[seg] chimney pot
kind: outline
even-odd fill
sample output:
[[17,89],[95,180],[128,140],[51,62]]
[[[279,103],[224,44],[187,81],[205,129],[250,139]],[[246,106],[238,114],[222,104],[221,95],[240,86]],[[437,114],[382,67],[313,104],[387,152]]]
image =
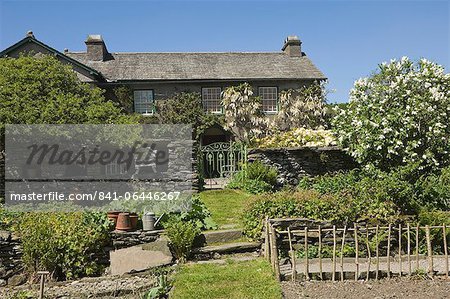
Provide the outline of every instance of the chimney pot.
[[85,43],[87,47],[87,56],[89,60],[96,61],[105,61],[109,53],[108,52],[105,44],[101,35],[89,35],[86,40]]
[[298,37],[299,36],[288,36],[285,41],[282,51],[292,57],[302,57],[301,46],[302,43]]

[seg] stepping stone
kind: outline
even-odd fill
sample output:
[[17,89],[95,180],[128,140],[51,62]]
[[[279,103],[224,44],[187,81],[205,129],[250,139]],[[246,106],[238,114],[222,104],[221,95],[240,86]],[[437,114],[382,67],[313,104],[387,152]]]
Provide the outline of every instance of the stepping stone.
[[110,275],[120,275],[131,272],[140,271],[155,267],[167,265],[172,263],[173,258],[169,249],[167,240],[163,239],[159,239],[154,242],[121,249],[115,250],[110,252]]
[[236,243],[230,243],[221,245],[213,246],[208,246],[196,248],[192,251],[196,254],[214,254],[212,253],[224,254],[244,252],[254,251],[260,249],[262,243],[258,242],[238,242]]
[[215,243],[233,242],[231,241],[236,240],[237,240],[243,237],[242,231],[238,229],[230,229],[226,230],[221,230],[205,232],[198,236],[194,241],[194,247],[200,247],[204,245]]

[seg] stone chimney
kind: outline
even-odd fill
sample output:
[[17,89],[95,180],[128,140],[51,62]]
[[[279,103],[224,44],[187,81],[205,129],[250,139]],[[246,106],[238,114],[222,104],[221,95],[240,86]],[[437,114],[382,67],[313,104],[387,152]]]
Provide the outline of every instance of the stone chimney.
[[107,58],[109,53],[108,52],[105,44],[103,40],[101,35],[89,35],[85,43],[87,47],[87,54],[88,60],[97,61],[105,61]]
[[300,39],[296,36],[288,36],[285,41],[282,51],[291,57],[300,57],[302,56],[301,47],[301,43]]
[[29,30],[31,31],[27,31],[26,36],[27,37],[35,38],[33,32],[34,31]]

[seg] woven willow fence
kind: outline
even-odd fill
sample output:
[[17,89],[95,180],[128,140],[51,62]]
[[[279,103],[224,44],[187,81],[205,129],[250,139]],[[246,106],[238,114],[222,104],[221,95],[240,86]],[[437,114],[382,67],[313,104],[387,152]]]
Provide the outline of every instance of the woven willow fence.
[[369,226],[358,224],[340,227],[307,219],[294,219],[267,219],[265,223],[264,242],[264,256],[270,261],[278,279],[301,279],[338,280],[351,279],[358,280],[363,279],[387,277],[418,274],[432,277],[436,275],[444,275],[448,279],[449,273],[448,240],[450,230],[450,226],[418,226],[409,224],[403,225]]

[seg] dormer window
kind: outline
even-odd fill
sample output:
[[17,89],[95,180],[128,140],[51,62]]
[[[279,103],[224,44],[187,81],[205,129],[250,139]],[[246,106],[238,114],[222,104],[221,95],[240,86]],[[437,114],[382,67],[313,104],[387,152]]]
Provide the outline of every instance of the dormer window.
[[135,90],[134,93],[134,112],[139,113],[145,115],[149,115],[153,114],[155,110],[154,97],[153,90]]

